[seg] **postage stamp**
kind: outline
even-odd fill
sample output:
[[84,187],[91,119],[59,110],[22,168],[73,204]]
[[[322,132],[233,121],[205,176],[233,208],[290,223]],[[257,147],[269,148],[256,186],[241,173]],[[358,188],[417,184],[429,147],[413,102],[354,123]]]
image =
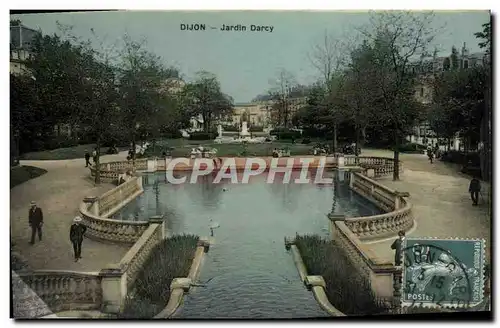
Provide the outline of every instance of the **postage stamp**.
[[423,238],[406,238],[402,244],[403,267],[401,300],[402,306],[431,307],[464,308],[474,307],[483,301],[485,253],[485,241],[481,239],[445,239]]

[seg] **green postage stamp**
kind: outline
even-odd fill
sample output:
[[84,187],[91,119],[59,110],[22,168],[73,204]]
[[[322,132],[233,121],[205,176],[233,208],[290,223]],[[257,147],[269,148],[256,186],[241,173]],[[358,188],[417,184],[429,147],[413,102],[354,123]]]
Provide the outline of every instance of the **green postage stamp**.
[[401,296],[402,306],[469,308],[475,306],[483,302],[485,253],[485,241],[481,239],[443,239],[421,238],[406,238],[402,246],[403,266],[402,287],[403,291]]

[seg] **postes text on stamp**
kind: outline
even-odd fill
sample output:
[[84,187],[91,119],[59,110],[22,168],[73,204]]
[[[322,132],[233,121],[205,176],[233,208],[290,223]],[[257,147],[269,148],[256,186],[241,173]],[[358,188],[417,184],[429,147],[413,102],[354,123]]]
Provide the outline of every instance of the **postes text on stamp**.
[[485,242],[481,239],[442,239],[420,238],[406,238],[402,246],[403,279],[402,288],[402,306],[461,308],[470,308],[482,302],[484,285]]

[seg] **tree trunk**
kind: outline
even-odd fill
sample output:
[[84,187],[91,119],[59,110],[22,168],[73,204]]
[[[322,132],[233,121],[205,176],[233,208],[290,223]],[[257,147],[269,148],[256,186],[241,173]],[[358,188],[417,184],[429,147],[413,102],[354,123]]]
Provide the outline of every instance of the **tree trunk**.
[[393,181],[397,181],[400,179],[399,174],[399,145],[400,143],[399,138],[398,127],[396,124],[396,128],[394,134],[395,134],[395,138],[394,157]]
[[359,163],[359,159],[358,152],[360,137],[360,130],[358,126],[356,124],[356,138],[355,143],[356,145],[354,150],[355,154],[355,164],[358,165]]
[[337,123],[333,124],[333,153],[337,152],[337,124],[335,124]]
[[100,184],[100,146],[101,142],[100,137],[98,137],[96,143],[96,153],[97,153],[95,165],[96,167],[95,180],[95,184]]
[[134,132],[132,136],[132,164],[134,168],[135,166],[136,149],[136,142],[135,129],[134,127]]

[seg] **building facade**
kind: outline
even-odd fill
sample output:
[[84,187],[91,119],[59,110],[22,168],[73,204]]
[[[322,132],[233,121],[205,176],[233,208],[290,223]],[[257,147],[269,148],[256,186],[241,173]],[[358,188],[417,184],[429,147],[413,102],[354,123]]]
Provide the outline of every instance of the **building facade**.
[[29,72],[27,69],[25,64],[26,60],[30,58],[32,45],[34,39],[37,34],[40,34],[40,32],[33,29],[27,27],[21,24],[13,26],[10,26],[10,73],[17,75],[28,74]]
[[[436,74],[453,69],[468,69],[489,64],[489,58],[485,52],[470,53],[465,43],[457,57],[457,67],[453,68],[452,55],[446,56],[437,56],[437,51],[435,51],[432,59],[413,64],[411,70],[416,76],[415,92],[414,96],[417,101],[427,106],[433,105],[433,84]],[[428,122],[423,122],[413,128],[413,133],[407,137],[407,141],[423,144],[434,144],[438,141],[436,137],[436,133],[430,127]],[[460,139],[456,138],[452,142],[451,149],[459,149],[460,143]]]

